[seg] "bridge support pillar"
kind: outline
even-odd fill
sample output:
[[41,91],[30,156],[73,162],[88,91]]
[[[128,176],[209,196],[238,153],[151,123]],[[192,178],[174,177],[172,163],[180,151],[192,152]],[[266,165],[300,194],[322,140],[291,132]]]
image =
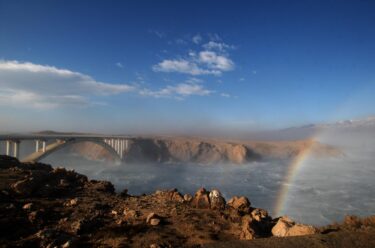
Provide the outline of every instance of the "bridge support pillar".
[[15,158],[18,158],[19,154],[20,145],[20,141],[14,141],[14,143],[13,154]]
[[6,140],[6,155],[9,156],[10,156],[11,142],[10,140]]
[[34,141],[36,142],[36,147],[35,148],[37,153],[39,150],[39,140]]
[[120,158],[123,159],[123,154],[124,144],[124,140],[121,140],[120,143]]
[[42,150],[44,154],[46,151],[46,141],[42,141]]

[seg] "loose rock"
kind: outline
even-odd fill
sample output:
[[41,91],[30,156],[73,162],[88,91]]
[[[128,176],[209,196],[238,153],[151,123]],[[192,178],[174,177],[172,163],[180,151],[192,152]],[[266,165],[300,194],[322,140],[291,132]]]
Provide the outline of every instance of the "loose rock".
[[197,208],[202,208],[206,209],[210,208],[210,201],[208,193],[205,188],[200,188],[195,194],[195,195],[192,201],[192,205]]
[[229,200],[227,204],[229,206],[233,208],[241,211],[247,213],[249,212],[251,204],[247,197],[242,196],[240,197],[235,196]]
[[146,223],[154,226],[157,225],[161,224],[160,223],[160,216],[158,216],[158,215],[154,213],[151,213],[147,216]]
[[33,203],[28,203],[24,205],[23,208],[25,210],[31,210],[33,206]]
[[226,204],[225,200],[222,196],[219,190],[214,189],[209,193],[210,205],[211,209],[224,209]]
[[193,196],[189,194],[185,194],[183,197],[185,202],[190,202],[193,198]]

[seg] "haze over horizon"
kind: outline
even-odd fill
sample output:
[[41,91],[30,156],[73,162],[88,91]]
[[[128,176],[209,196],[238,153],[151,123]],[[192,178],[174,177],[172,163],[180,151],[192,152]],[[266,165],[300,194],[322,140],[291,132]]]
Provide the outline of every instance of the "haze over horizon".
[[374,97],[375,33],[373,29],[375,22],[374,1],[238,1],[227,3],[212,1],[154,1],[113,2],[95,1],[0,1],[0,111],[6,118],[0,118],[1,132],[23,132],[47,130],[106,133],[210,135],[237,134],[266,129],[280,129],[314,123],[329,123],[341,120],[361,118],[374,115]]

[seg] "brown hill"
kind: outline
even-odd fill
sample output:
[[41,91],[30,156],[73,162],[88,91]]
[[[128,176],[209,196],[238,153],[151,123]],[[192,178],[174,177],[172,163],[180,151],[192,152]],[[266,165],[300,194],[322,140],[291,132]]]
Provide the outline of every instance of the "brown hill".
[[[169,163],[193,163],[204,164],[227,163],[242,164],[253,161],[258,161],[262,159],[280,159],[291,158],[308,149],[314,154],[320,156],[338,156],[342,154],[339,150],[334,147],[316,142],[311,140],[293,141],[251,141],[247,142],[212,140],[202,140],[194,138],[134,138],[129,141],[129,146],[125,153],[125,162],[146,162]],[[81,154],[91,159],[111,159],[111,155],[102,147],[97,144],[86,142],[73,145],[71,151]]]

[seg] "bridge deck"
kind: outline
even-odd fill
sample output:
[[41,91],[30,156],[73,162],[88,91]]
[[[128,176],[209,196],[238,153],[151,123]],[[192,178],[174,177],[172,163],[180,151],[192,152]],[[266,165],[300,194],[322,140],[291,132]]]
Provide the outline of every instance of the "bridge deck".
[[25,158],[20,161],[22,162],[32,162],[37,161],[42,157],[47,155],[45,154],[50,154],[48,153],[54,150],[58,147],[65,143],[65,141],[58,141],[54,143],[46,146],[45,151],[44,153],[43,149],[39,149],[38,151],[31,154]]

